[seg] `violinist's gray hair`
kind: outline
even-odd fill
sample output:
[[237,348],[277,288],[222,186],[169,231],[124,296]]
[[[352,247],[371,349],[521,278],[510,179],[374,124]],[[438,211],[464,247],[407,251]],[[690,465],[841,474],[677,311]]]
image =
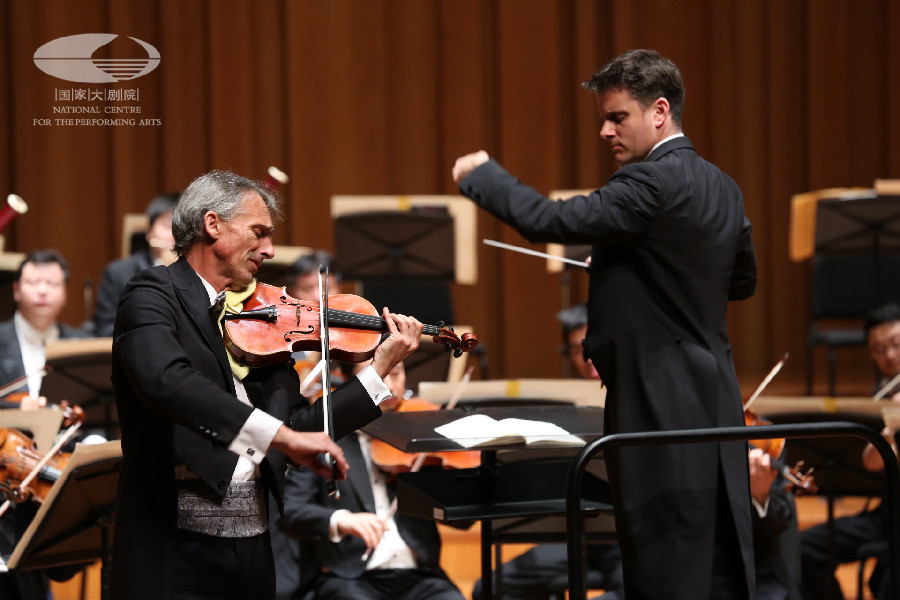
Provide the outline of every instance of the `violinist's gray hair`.
[[256,193],[262,198],[273,220],[280,219],[282,217],[277,197],[262,184],[230,172],[216,170],[205,174],[195,179],[182,194],[175,208],[172,220],[172,232],[175,240],[174,251],[179,256],[183,256],[204,233],[204,216],[210,211],[214,212],[227,222],[239,216],[243,201],[249,194]]

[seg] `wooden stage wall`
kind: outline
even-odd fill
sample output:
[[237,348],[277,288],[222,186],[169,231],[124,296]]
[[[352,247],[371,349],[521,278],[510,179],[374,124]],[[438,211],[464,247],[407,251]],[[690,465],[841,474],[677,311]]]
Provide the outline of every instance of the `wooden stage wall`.
[[[875,178],[900,178],[900,78],[895,76],[900,54],[900,4],[889,0],[819,0],[812,2],[773,0],[635,0],[628,2],[573,0],[328,0],[247,0],[122,2],[118,0],[10,0],[0,3],[0,76],[6,85],[0,99],[0,193],[18,192],[32,208],[6,231],[6,249],[19,252],[54,245],[70,259],[72,273],[65,321],[79,324],[87,311],[80,291],[87,277],[95,288],[104,264],[119,254],[122,215],[141,211],[157,192],[183,189],[196,176],[215,167],[262,179],[269,164],[279,166],[292,177],[285,191],[287,219],[277,230],[277,243],[333,248],[328,199],[335,194],[455,194],[449,171],[456,156],[482,147],[539,190],[597,187],[615,168],[600,137],[593,97],[579,87],[609,57],[635,47],[655,47],[680,65],[688,88],[684,127],[700,152],[733,176],[743,189],[759,255],[760,283],[755,299],[732,306],[730,324],[739,371],[755,380],[786,350],[794,356],[785,369],[801,374],[808,323],[808,266],[787,261],[789,198],[797,192],[836,186],[871,186]],[[487,349],[492,377],[556,377],[561,371],[555,314],[563,303],[561,275],[548,275],[541,260],[483,247],[478,252],[479,283],[454,288],[457,322],[472,325]],[[31,60],[38,47],[59,37],[102,31],[138,38],[160,50],[159,68],[131,82],[84,87],[139,89],[140,118],[160,119],[160,124],[125,126],[35,125],[36,120],[61,117],[50,113],[61,90],[79,87],[41,72]],[[525,245],[514,231],[481,213],[477,236]],[[586,290],[584,273],[572,276],[572,301],[583,300]],[[849,366],[869,368],[864,355]]]

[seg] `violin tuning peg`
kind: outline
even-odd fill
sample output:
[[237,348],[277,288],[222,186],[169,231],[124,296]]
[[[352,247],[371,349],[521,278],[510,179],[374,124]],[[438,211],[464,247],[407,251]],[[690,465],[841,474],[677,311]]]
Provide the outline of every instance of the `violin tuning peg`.
[[458,358],[462,356],[463,352],[462,348],[458,347],[454,349],[453,354],[454,358]]

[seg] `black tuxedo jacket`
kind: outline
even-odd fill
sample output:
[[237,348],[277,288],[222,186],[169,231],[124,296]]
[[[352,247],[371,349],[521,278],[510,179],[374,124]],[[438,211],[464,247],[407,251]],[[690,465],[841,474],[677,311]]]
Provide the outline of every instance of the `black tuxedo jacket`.
[[126,284],[136,273],[153,265],[153,260],[149,251],[141,251],[121,259],[110,262],[105,268],[103,272],[97,294],[97,304],[94,316],[95,334],[101,337],[107,337],[113,335],[117,305]]
[[[341,484],[342,497],[339,501],[328,496],[323,479],[306,469],[290,469],[285,489],[285,508],[280,528],[289,535],[313,542],[315,557],[318,563],[332,573],[343,578],[357,578],[365,572],[366,563],[360,559],[366,551],[366,545],[359,537],[345,536],[338,545],[330,541],[329,526],[331,516],[337,509],[345,509],[355,513],[362,512],[375,513],[375,502],[358,435],[350,435],[339,442],[351,467],[347,481]],[[400,535],[417,556],[418,568],[443,573],[439,565],[441,542],[437,528],[433,521],[411,517],[398,513],[395,518]]]
[[[167,566],[163,562],[164,548],[174,534],[176,514],[175,466],[184,464],[215,492],[224,496],[239,457],[227,449],[254,409],[238,401],[222,337],[208,308],[209,298],[201,280],[184,258],[169,267],[155,267],[141,271],[127,285],[118,308],[114,335],[112,379],[122,431],[123,462],[119,480],[114,549],[113,593],[116,598],[165,598]],[[299,430],[322,430],[323,416],[320,403],[312,405],[299,393],[299,379],[288,362],[253,370],[243,381],[252,404]],[[341,437],[382,414],[356,377],[333,394],[335,435]],[[286,458],[277,451],[270,451],[260,465],[267,490],[281,503]]]
[[[687,138],[679,137],[660,145],[645,161],[623,167],[603,187],[589,194],[554,203],[516,179],[491,160],[460,182],[461,191],[533,242],[584,243],[593,244],[588,299],[589,321],[585,349],[607,387],[605,432],[612,433],[743,425],[740,391],[734,369],[725,321],[727,301],[749,297],[755,291],[756,267],[750,224],[744,215],[742,196],[736,182],[698,155]],[[752,541],[746,444],[730,443],[625,448],[607,454],[628,595],[676,598],[709,598],[717,502],[722,484],[727,495],[740,543],[747,581],[752,594]]]

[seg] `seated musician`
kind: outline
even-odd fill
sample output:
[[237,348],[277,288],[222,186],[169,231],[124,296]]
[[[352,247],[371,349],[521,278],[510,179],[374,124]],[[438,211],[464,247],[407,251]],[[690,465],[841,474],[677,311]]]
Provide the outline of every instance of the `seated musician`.
[[94,334],[101,337],[112,336],[115,321],[116,309],[125,285],[137,272],[152,266],[171,263],[175,256],[171,251],[174,245],[174,239],[172,235],[172,216],[179,194],[164,194],[152,199],[145,212],[148,220],[148,229],[145,236],[148,248],[133,253],[129,256],[110,262],[104,269],[97,295],[97,305],[94,317]]
[[[550,597],[549,582],[558,577],[565,577],[568,572],[567,550],[565,544],[547,544],[537,546],[502,566],[502,587],[504,599],[545,600]],[[587,329],[587,307],[583,303],[557,313],[557,320],[561,323],[563,344],[562,352],[568,356],[575,375],[579,378],[599,380],[599,376],[591,361],[584,358],[582,345]],[[599,586],[608,592],[601,597],[605,600],[624,599],[623,580],[619,547],[614,544],[589,544],[587,548],[587,568],[602,575]],[[481,580],[475,583],[472,595],[475,600],[483,598]]]
[[342,276],[331,254],[324,250],[315,250],[309,254],[302,255],[293,263],[291,280],[287,286],[288,295],[300,300],[319,301],[319,267],[323,265],[329,267],[329,279],[328,283],[329,295],[341,294],[340,287]]
[[[858,549],[863,545],[871,542],[887,540],[887,522],[883,503],[876,508],[864,511],[857,515],[838,518],[833,521],[834,535],[830,538],[827,523],[803,531],[801,535],[802,561],[802,590],[804,599],[843,598],[840,586],[829,563],[829,550],[833,551],[834,560],[839,564],[856,562]],[[900,373],[900,304],[889,303],[872,310],[866,319],[865,328],[870,354],[882,378],[875,390],[880,389]],[[872,592],[878,600],[889,598],[889,574],[886,563],[880,562],[873,572],[868,583]],[[881,456],[872,445],[867,445],[863,452],[863,463],[866,468],[873,471],[884,470]],[[883,434],[897,453],[894,432],[885,427]],[[900,389],[888,390],[887,398],[894,402],[900,402]],[[834,539],[830,549],[829,539]]]
[[[8,395],[0,404],[3,409],[16,409],[31,410],[46,406],[47,400],[40,392],[45,356],[45,345],[62,338],[86,337],[82,331],[58,322],[58,317],[66,303],[67,262],[56,250],[38,250],[27,255],[18,268],[13,286],[16,310],[12,318],[0,324],[0,382],[10,382],[23,377],[22,385],[11,393],[26,393],[19,402],[11,402]],[[17,600],[32,599],[46,600],[49,591],[48,574],[55,579],[63,580],[72,576],[77,570],[68,569],[63,572],[54,571],[48,572],[34,570],[0,573],[0,598]],[[6,561],[38,509],[35,502],[27,501],[20,505],[13,505],[0,519],[0,553]]]
[[19,403],[2,402],[1,408],[38,408],[46,405],[46,399],[40,395],[40,390],[45,359],[45,346],[59,339],[82,337],[87,336],[83,331],[56,321],[67,302],[66,286],[68,278],[68,269],[66,261],[57,251],[48,249],[35,251],[27,255],[18,268],[13,286],[13,294],[17,309],[12,318],[0,324],[0,382],[8,382],[25,377],[20,387],[10,392],[27,392],[27,396]]
[[[463,596],[439,566],[441,543],[438,531],[433,521],[398,514],[390,516],[393,487],[387,475],[371,462],[368,436],[358,433],[349,435],[338,442],[350,466],[347,481],[341,485],[342,497],[337,501],[327,495],[324,481],[306,468],[294,469],[288,474],[285,489],[285,507],[281,527],[284,532],[310,541],[318,568],[307,585],[318,599],[398,600],[427,598],[431,600],[461,600]],[[381,404],[382,410],[393,410],[403,398],[406,390],[403,363],[395,367],[385,381],[392,393],[392,399]]]
[[788,490],[786,480],[771,467],[771,457],[759,448],[751,448],[748,458],[749,466],[750,488],[754,509],[751,513],[753,526],[754,552],[756,567],[756,600],[799,600],[800,545],[796,509],[793,492]]

